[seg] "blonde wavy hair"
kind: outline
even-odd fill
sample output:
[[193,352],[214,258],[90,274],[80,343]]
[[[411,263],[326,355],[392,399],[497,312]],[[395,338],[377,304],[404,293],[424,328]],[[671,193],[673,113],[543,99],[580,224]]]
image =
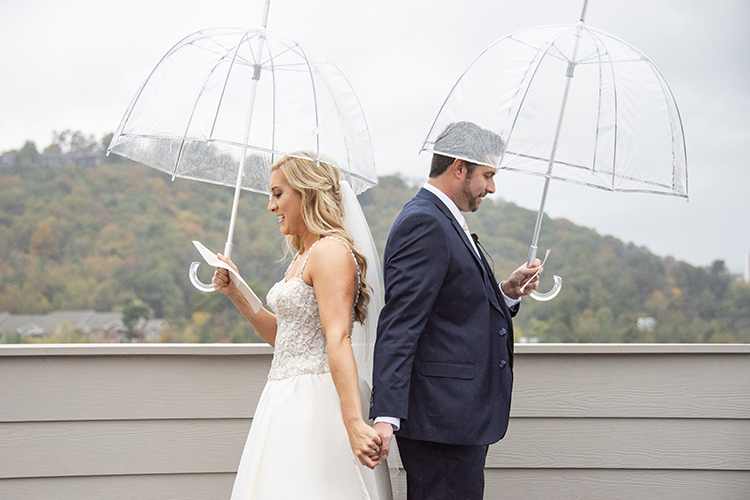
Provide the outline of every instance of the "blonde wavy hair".
[[[288,183],[301,197],[301,215],[306,227],[313,233],[322,237],[330,236],[338,238],[354,255],[359,271],[358,297],[354,306],[354,320],[363,324],[367,315],[367,305],[370,299],[370,288],[365,279],[367,268],[366,258],[354,247],[352,238],[343,227],[343,214],[340,189],[340,171],[327,162],[315,159],[316,155],[310,152],[301,151],[292,153],[273,164],[270,168],[271,173],[277,170],[282,171]],[[301,253],[305,250],[302,238],[298,235],[287,236],[287,247]]]

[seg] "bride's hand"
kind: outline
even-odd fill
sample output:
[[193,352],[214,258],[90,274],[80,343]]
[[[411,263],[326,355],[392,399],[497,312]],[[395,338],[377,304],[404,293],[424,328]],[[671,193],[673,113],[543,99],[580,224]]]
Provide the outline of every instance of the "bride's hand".
[[381,443],[380,435],[361,419],[354,424],[347,427],[348,436],[351,448],[361,463],[366,466],[372,469],[380,463],[379,450]]
[[[218,291],[226,295],[230,295],[232,292],[236,291],[236,287],[231,280],[227,269],[216,267],[214,275],[212,279],[212,283]],[[237,266],[228,258],[218,253],[217,257],[222,261],[228,264],[237,272]]]

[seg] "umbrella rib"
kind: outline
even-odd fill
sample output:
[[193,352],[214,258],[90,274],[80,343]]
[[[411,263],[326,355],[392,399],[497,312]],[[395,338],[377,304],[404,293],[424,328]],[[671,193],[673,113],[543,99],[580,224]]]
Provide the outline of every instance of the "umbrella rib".
[[[273,59],[280,57],[287,53],[291,51],[295,51],[295,47],[299,47],[299,45],[295,43],[295,46],[290,46],[286,46],[287,48],[279,53],[275,55],[271,55],[269,50],[269,59],[260,63],[261,65],[262,66],[268,63],[271,63]],[[276,65],[276,67],[279,67],[284,65]],[[303,56],[304,58],[304,54],[302,54]]]
[[[570,58],[567,57],[553,42],[552,47],[551,45],[550,50],[546,55],[550,57],[556,58],[567,63],[571,62]],[[556,56],[555,51],[557,54]]]
[[[672,188],[669,184],[662,183],[640,179],[636,177],[629,176],[613,173],[613,176],[622,180],[633,181],[645,184],[667,188]],[[552,179],[576,183],[582,183],[587,185],[596,186],[602,189],[613,191],[626,191],[615,187],[613,182],[609,188],[603,186],[557,176],[550,176]],[[505,153],[514,156],[548,163],[550,158],[509,151]],[[555,163],[560,165],[590,172],[592,170],[583,165],[556,160]],[[545,177],[547,174],[532,171],[519,169],[511,167],[502,166],[501,169],[526,173],[538,176]]]
[[[271,148],[275,151],[276,128],[277,124],[277,99],[276,76],[276,69],[279,67],[275,65],[275,59],[288,51],[284,51],[274,57],[271,53],[271,48],[269,44],[268,48],[269,56],[269,60],[268,62],[271,66],[272,92],[272,104],[271,108],[272,112],[271,129]],[[275,164],[275,154],[271,152],[271,164]]]
[[[187,140],[189,130],[191,126],[197,108],[197,104],[201,99],[209,81],[215,72],[226,58],[221,57],[211,69],[208,76],[204,80],[200,90],[191,109],[190,116],[185,127],[185,131],[181,139],[177,157],[174,164],[172,175],[176,175],[182,158],[185,144]],[[213,127],[209,138],[213,135]],[[222,98],[223,96],[223,90],[222,92]],[[217,110],[217,114],[218,116],[218,108]],[[217,117],[215,115],[215,121]]]
[[[642,60],[642,58],[636,58],[634,59],[610,59],[612,64],[627,63],[638,62]],[[595,54],[591,54],[588,59],[584,61],[580,61],[576,64],[586,65],[593,64],[598,64],[598,61],[594,59]]]
[[613,142],[612,163],[612,187],[614,190],[617,176],[617,158],[619,138],[619,117],[618,84],[615,73],[614,66],[610,66],[613,80],[613,94],[614,126]]
[[[553,175],[549,176],[545,173],[534,172],[522,169],[509,167],[500,167],[506,170],[523,174],[546,178],[548,177],[553,180],[584,186],[590,187],[606,191],[613,192],[644,193],[654,194],[687,198],[687,196],[683,194],[668,190],[644,189],[641,188],[635,189],[614,188],[584,181],[566,178]],[[640,181],[646,184],[669,189],[670,186],[649,181]],[[640,179],[631,179],[635,181]]]
[[[611,59],[612,63],[612,69],[614,75],[614,63],[645,61],[656,76],[662,88],[666,100],[667,98],[667,93],[671,98],[675,108],[679,125],[681,131],[683,130],[681,117],[678,109],[674,101],[674,96],[669,86],[663,76],[655,65],[638,49],[629,43],[622,40],[611,35],[607,35],[628,47],[636,54],[640,55],[640,59],[626,59],[615,61]],[[673,159],[672,172],[672,184],[671,189],[674,190],[675,178],[675,169],[674,162],[676,161],[674,144],[675,130],[670,119],[670,129],[672,133],[672,155]],[[685,194],[676,194],[680,196],[687,198],[687,170],[685,170]],[[683,155],[687,158],[684,140],[682,141]],[[617,110],[617,102],[615,98],[615,113]],[[667,100],[667,106],[669,109],[669,100]],[[617,139],[617,134],[615,134],[615,142]],[[647,181],[639,181],[641,182],[650,183]]]
[[[451,89],[446,98],[443,102],[434,120],[422,145],[421,151],[425,151],[425,146],[430,142],[429,139],[440,116],[454,92],[463,79],[466,74],[479,59],[496,45],[504,39],[502,37],[491,44],[478,55],[474,58],[457,80]],[[519,41],[512,38],[512,34],[508,38],[520,43]]]
[[181,46],[183,42],[196,34],[194,33],[185,37],[171,48],[160,60],[155,66],[150,73],[134,96],[129,107],[118,128],[113,136],[113,140],[119,136],[126,135],[122,133],[122,129],[129,120],[135,107],[135,105],[151,78],[163,62]]
[[[249,32],[244,32],[238,44],[237,44],[227,71],[227,74],[224,80],[224,84],[218,100],[215,113],[214,118],[209,135],[209,140],[213,137],[226,90],[229,80],[231,74],[240,49],[245,42],[249,43],[249,42],[252,37],[248,37]],[[220,62],[226,58],[221,57]]]
[[[129,137],[147,139],[152,139],[156,138],[160,139],[177,141],[183,139],[183,136],[177,135],[154,135],[144,134],[126,133],[122,136]],[[207,139],[201,139],[208,143],[221,144],[232,147],[241,147],[242,143],[236,141],[214,138]],[[284,152],[269,149],[264,147],[248,145],[248,148],[263,153],[282,153]]]
[[300,46],[298,46],[301,55],[307,65],[312,89],[313,106],[315,119],[316,152],[318,159],[320,158],[320,142],[319,119],[316,85],[309,59],[304,49]]
[[[200,50],[222,57],[227,53],[232,52],[236,50],[236,46],[234,46],[223,44],[211,37],[206,33],[213,30],[210,29],[206,30],[202,30],[194,34],[200,34],[203,36],[184,45],[191,45]],[[251,39],[259,33],[259,30],[243,31],[237,29],[233,34],[240,32],[245,35],[250,34]],[[238,63],[243,63],[248,66],[252,66],[252,62],[238,54]],[[206,46],[197,44],[202,41],[204,41],[218,47],[224,50],[219,50]]]
[[[425,145],[430,143],[429,139],[441,114],[450,100],[451,97],[463,79],[476,62],[503,40],[511,40],[520,45],[528,47],[539,53],[540,48],[531,45],[524,41],[515,38],[514,34],[499,39],[492,43],[479,54],[474,59],[467,67],[457,80],[446,98],[439,109],[435,119],[432,124],[424,141],[421,150],[425,150]],[[505,143],[508,144],[520,111],[521,106],[516,110],[516,115]],[[529,64],[521,82],[525,81],[525,79],[532,64]],[[552,54],[550,55],[557,59],[561,59],[558,55]],[[542,57],[535,70],[538,70]],[[519,85],[516,95],[521,88]],[[509,110],[510,115],[513,110]],[[549,45],[546,50],[549,51]],[[524,102],[522,98],[521,104]]]
[[[362,175],[357,174],[348,169],[339,169],[346,172],[352,177],[362,180],[366,184],[365,188],[361,191],[351,181],[350,183],[356,194],[359,194],[371,186],[377,185],[377,176],[373,167],[374,181]],[[350,165],[351,147],[349,134],[344,134],[344,141],[347,159],[346,157],[347,165]],[[327,64],[331,65],[351,89],[353,89],[352,85],[343,73],[331,62],[327,60]],[[370,135],[368,126],[363,111],[361,114],[366,132],[366,136],[369,142]],[[357,94],[352,91],[352,95],[360,112],[362,109]],[[338,100],[334,102],[338,113],[340,113]]]
[[[597,43],[597,54],[599,45],[605,48],[605,55],[609,61],[609,65],[612,75],[614,126],[612,160],[611,190],[616,191],[615,187],[617,178],[648,183],[647,181],[640,181],[637,179],[624,176],[617,174],[617,154],[618,134],[619,124],[618,119],[619,115],[618,111],[617,86],[617,81],[612,58],[610,53],[606,48],[606,44],[601,40],[599,31],[587,27],[586,30]],[[594,162],[592,165],[592,172],[596,172],[596,154],[599,135],[599,129],[601,113],[597,113],[597,125],[595,135]],[[599,73],[600,77],[599,94],[599,108],[601,111],[601,79],[602,75],[601,64],[601,55],[599,61]]]
[[[537,48],[537,56],[541,52],[536,64],[523,93],[523,96],[517,106],[515,115],[506,140],[506,144],[509,144],[511,138],[519,117],[520,113],[529,91],[543,60],[550,52],[558,38],[565,33],[558,33],[553,40],[549,41],[546,48],[542,53],[542,48]],[[521,84],[525,81],[526,77],[533,64],[533,60],[532,63],[527,66],[526,72],[521,80]],[[518,96],[518,90],[515,95]],[[522,89],[520,85],[518,89]]]
[[[549,162],[549,158],[546,158],[541,156],[515,152],[511,151],[506,151],[506,153],[513,156],[535,160],[546,162]],[[555,163],[565,166],[570,167],[577,168],[583,170],[591,170],[586,167],[582,165],[556,160]],[[500,168],[505,168],[504,166]]]
[[[519,44],[527,47],[536,51],[539,51],[539,47],[533,45],[525,41],[519,39],[515,37],[514,33],[506,38],[514,41]],[[559,54],[551,53],[548,55],[551,57],[556,58],[561,60],[567,62],[569,61],[567,57],[557,49]],[[504,39],[501,38],[498,42]]]
[[[306,64],[294,63],[289,63],[285,64],[274,64],[275,68],[279,68],[295,70],[299,69],[301,73],[302,71],[303,73],[306,68]],[[275,56],[273,57],[277,57],[279,56]]]
[[217,39],[211,38],[206,35],[201,39],[219,48],[219,50],[213,48],[208,46],[197,45],[198,39],[191,43],[191,45],[196,45],[196,47],[207,52],[212,53],[221,57],[228,53],[236,50],[236,46],[231,46],[227,44],[222,44]]
[[[661,85],[667,108],[669,114],[670,104],[674,104],[674,96],[669,86],[661,73],[654,64],[649,64],[650,68]],[[678,161],[675,155],[675,128],[670,119],[670,126],[672,149],[672,189],[675,189],[676,164]],[[674,105],[679,125],[680,132],[680,136],[684,135],[681,117],[678,109],[676,105]],[[685,165],[687,162],[687,157],[684,140],[682,142],[683,154],[685,158]],[[685,169],[685,186],[684,188],[686,198],[687,196],[687,169]],[[671,103],[667,96],[673,101]]]
[[375,185],[372,180],[361,174],[358,174],[349,170],[339,169],[344,172],[345,172],[350,176],[357,179],[364,181],[367,185],[371,186]]
[[[604,55],[609,56],[610,54],[602,40],[596,35],[595,31],[585,27],[586,31],[595,43],[596,50],[589,57],[596,57],[595,61],[597,62],[599,82],[598,89],[596,124],[591,170],[593,172],[597,172],[597,159],[602,111],[602,104],[603,96],[602,92],[603,84],[603,78],[602,63],[603,55],[600,49],[600,46],[604,48]],[[611,56],[609,59],[611,65]]]

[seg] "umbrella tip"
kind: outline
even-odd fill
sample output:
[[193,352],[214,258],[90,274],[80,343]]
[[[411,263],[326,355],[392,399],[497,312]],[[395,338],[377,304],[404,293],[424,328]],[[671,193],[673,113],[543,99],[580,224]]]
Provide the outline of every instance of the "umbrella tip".
[[262,29],[266,29],[269,12],[270,4],[270,0],[266,0],[264,5],[264,9],[262,23]]
[[580,22],[584,23],[585,21],[586,13],[588,4],[588,0],[584,0],[584,3],[582,11],[580,18]]

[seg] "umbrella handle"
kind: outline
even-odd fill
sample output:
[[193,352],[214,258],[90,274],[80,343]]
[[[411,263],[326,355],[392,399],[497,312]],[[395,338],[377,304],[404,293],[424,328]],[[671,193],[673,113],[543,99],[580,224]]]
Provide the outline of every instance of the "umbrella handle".
[[552,289],[550,291],[542,293],[537,291],[532,291],[529,296],[538,301],[547,301],[551,300],[557,296],[561,289],[562,285],[562,277],[555,275],[553,275],[554,284]]
[[195,261],[190,264],[189,277],[191,282],[195,288],[203,292],[211,292],[215,291],[215,286],[212,284],[203,284],[197,276],[197,270],[200,265],[200,262]]

